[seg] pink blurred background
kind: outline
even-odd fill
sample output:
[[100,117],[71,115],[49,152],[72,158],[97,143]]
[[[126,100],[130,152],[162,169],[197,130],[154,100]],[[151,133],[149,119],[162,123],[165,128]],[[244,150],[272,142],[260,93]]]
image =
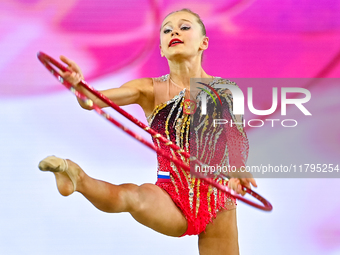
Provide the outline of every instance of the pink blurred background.
[[[7,254],[118,254],[198,254],[196,236],[177,239],[165,237],[137,224],[128,216],[104,214],[91,207],[85,199],[78,194],[66,199],[59,196],[54,186],[53,176],[38,171],[37,164],[43,157],[52,154],[70,158],[87,167],[94,177],[116,183],[129,182],[137,183],[155,182],[157,165],[155,155],[93,114],[80,110],[73,96],[47,72],[35,56],[39,50],[55,58],[64,55],[74,60],[81,66],[86,80],[97,89],[117,87],[134,78],[160,76],[168,73],[167,61],[159,55],[159,28],[164,16],[174,10],[189,8],[199,14],[206,26],[210,44],[204,56],[203,66],[207,73],[227,78],[340,78],[340,0],[292,0],[288,1],[268,0],[185,1],[145,0],[138,1],[80,0],[59,1],[51,0],[0,0],[0,119],[1,157],[0,200],[2,207],[0,214],[0,254]],[[269,214],[257,211],[240,203],[238,211],[241,254],[340,254],[339,179],[293,179],[258,179],[259,191],[274,204],[274,211]],[[299,164],[310,163],[340,163],[339,80],[335,79],[325,85],[302,83],[313,95],[307,107],[312,114],[309,119],[292,106],[287,117],[299,119],[299,127],[295,129],[274,128],[247,129],[250,142],[249,164],[288,162]],[[256,106],[269,107],[271,102],[271,87],[260,85],[254,91]],[[145,116],[138,106],[127,106],[127,110],[145,122]],[[245,85],[239,84],[242,90],[246,91]]]

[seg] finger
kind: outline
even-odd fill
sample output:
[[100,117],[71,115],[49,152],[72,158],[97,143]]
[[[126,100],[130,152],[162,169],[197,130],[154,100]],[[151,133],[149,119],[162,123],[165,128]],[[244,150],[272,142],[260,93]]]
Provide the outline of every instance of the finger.
[[257,187],[257,184],[254,178],[247,178],[247,182],[252,184],[252,186]]
[[241,184],[245,187],[249,189],[251,189],[251,188],[248,178],[242,178],[241,180]]
[[71,78],[70,77],[72,73],[69,71],[63,72],[61,71],[59,72],[61,76],[65,79]]
[[79,74],[78,74],[74,72],[73,72],[71,76],[72,80],[73,85],[74,84],[78,84],[80,81],[81,80]]
[[257,187],[257,184],[254,178],[251,178],[251,181],[250,181],[254,187]]
[[72,60],[71,60],[66,57],[62,55],[59,57],[61,61],[70,66],[72,64]]
[[233,179],[230,179],[228,182],[228,188],[231,189],[232,189],[233,181]]
[[236,180],[238,179],[235,178],[231,178],[228,182],[228,188],[234,190],[235,190],[237,186]]
[[73,60],[69,59],[62,55],[61,54],[60,58],[62,61],[68,65],[68,69],[75,72],[80,74],[82,80],[83,79],[84,79],[82,72],[80,68]]
[[79,79],[79,83],[82,79],[83,81],[83,79],[82,75],[78,73],[77,76],[77,78]]
[[256,181],[252,178],[244,178],[246,179],[242,179],[242,182],[244,185],[245,186],[250,189],[251,189],[250,183],[251,184],[255,187],[257,187]]
[[241,184],[239,184],[236,191],[237,193],[242,195],[243,197],[246,193],[243,189]]
[[76,84],[80,83],[82,79],[81,78],[79,74],[77,74],[76,79]]
[[78,74],[74,72],[70,73],[72,72],[62,72],[61,75],[64,79],[65,80],[72,84],[74,86],[76,86],[80,81],[79,77],[78,79]]
[[228,183],[228,187],[235,191],[237,190],[237,186],[240,184],[240,180],[236,178],[231,178]]
[[228,183],[228,187],[229,189],[233,189],[233,187],[234,179],[232,178],[230,179],[229,179]]
[[79,67],[77,66],[75,62],[70,59],[66,58],[65,56],[61,55],[60,58],[61,61],[68,65],[68,67],[67,67],[70,71],[81,72]]
[[74,81],[76,76],[76,73],[74,72],[72,72],[69,77],[70,79],[70,80]]
[[240,180],[237,178],[231,178],[228,183],[228,187],[234,191],[238,194],[241,194],[243,196],[247,193],[243,190]]

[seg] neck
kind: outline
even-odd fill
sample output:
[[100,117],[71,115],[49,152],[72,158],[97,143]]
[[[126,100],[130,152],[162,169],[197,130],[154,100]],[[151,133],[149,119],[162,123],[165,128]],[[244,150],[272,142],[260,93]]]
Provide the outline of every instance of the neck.
[[182,61],[184,60],[178,61],[168,61],[170,69],[170,77],[173,82],[182,87],[185,88],[189,89],[190,87],[190,78],[212,78],[212,76],[208,75],[203,69],[200,62],[200,58],[198,61],[196,60],[187,61],[189,60]]

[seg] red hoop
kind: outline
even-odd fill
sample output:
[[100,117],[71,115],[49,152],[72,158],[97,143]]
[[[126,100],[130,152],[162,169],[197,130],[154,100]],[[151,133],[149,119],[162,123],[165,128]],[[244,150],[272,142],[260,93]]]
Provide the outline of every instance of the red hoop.
[[[37,57],[48,70],[67,88],[85,103],[96,111],[96,112],[104,117],[113,124],[148,147],[169,160],[174,162],[177,165],[189,171],[190,171],[190,167],[182,161],[166,153],[143,138],[130,130],[117,121],[95,104],[83,94],[75,89],[69,82],[67,82],[51,64],[58,68],[64,72],[69,71],[66,67],[54,59],[42,52],[38,52]],[[87,90],[134,123],[150,134],[161,142],[175,150],[178,153],[182,155],[187,159],[202,166],[204,164],[192,156],[181,148],[158,133],[125,111],[109,99],[82,80],[80,84]],[[247,199],[240,195],[236,194],[236,192],[210,178],[208,178],[200,172],[193,173],[196,177],[204,179],[208,183],[224,192],[228,193],[235,198],[244,202],[256,208],[266,211],[271,211],[273,207],[268,201],[254,191],[243,186],[242,189],[249,194],[261,202],[263,205],[258,204]],[[226,176],[220,174],[216,177],[226,179]]]

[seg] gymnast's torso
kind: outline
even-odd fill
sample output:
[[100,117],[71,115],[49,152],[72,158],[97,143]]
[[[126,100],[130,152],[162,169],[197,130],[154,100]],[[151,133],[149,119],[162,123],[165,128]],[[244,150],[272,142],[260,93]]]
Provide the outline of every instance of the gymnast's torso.
[[[164,189],[170,196],[174,202],[181,210],[188,222],[188,231],[183,235],[196,235],[205,230],[206,225],[214,219],[218,211],[222,209],[234,209],[236,206],[235,200],[229,196],[215,188],[209,185],[202,179],[195,178],[190,172],[179,167],[169,160],[158,154],[157,157],[158,162],[157,179],[156,185]],[[153,83],[154,97],[156,106],[151,114],[147,118],[150,127],[189,153],[190,153],[190,145],[195,149],[191,155],[195,152],[198,158],[203,155],[201,150],[198,154],[198,148],[203,146],[199,143],[190,143],[190,139],[194,138],[195,140],[204,133],[196,134],[190,128],[190,122],[194,122],[190,116],[183,111],[184,100],[190,98],[190,91],[177,85],[170,78],[168,74],[160,77],[152,79]],[[226,140],[229,136],[225,136],[222,132],[217,130],[214,134],[215,140],[223,141],[224,136],[224,142],[215,143],[213,151],[219,152],[219,155],[214,155],[215,159],[217,157],[219,162],[226,164],[230,163],[231,156],[228,150]],[[161,143],[155,138],[153,138],[154,145],[184,161],[189,164],[188,160],[165,145]],[[228,134],[242,131],[243,138],[243,145],[242,149],[248,148],[246,135],[243,131],[236,128]],[[211,87],[215,84],[228,82],[226,80],[214,77],[210,84]],[[227,185],[226,180],[220,180],[223,184]],[[230,118],[230,113],[226,113]],[[224,148],[217,148],[221,146]]]

